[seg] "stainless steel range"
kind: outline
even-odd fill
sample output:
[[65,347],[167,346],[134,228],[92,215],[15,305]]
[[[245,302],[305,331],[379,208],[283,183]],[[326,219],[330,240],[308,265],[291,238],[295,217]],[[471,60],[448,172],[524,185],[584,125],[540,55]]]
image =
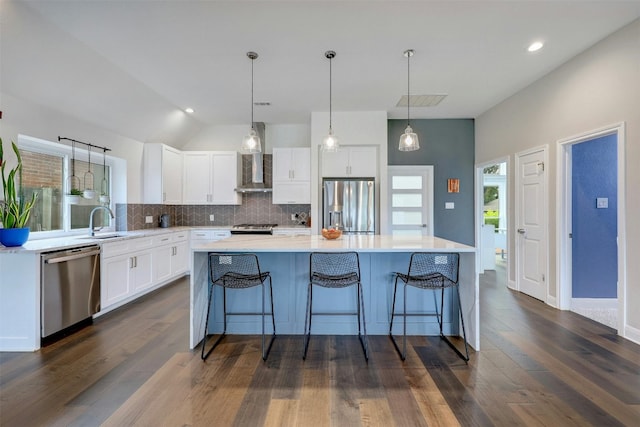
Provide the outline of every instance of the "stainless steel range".
[[231,234],[273,234],[273,228],[277,226],[277,224],[240,224],[232,226],[231,230]]

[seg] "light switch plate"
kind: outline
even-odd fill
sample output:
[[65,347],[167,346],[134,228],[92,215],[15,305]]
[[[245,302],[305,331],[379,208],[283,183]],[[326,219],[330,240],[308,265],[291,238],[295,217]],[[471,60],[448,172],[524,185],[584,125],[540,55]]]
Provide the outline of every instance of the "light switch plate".
[[597,198],[596,203],[597,208],[599,209],[608,208],[608,198]]
[[454,209],[455,205],[454,202],[445,202],[445,209]]
[[145,223],[150,224],[148,223],[153,223],[153,216],[146,216],[145,219]]
[[209,217],[210,222],[214,222],[214,214],[210,214]]

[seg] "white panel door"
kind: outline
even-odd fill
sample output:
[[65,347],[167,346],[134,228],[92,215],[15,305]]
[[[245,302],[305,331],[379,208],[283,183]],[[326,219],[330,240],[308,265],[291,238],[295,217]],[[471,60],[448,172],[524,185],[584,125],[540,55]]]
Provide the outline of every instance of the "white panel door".
[[546,148],[516,155],[517,190],[516,199],[517,248],[516,261],[518,288],[521,292],[546,302],[547,290],[546,272],[547,266],[547,193],[545,171]]
[[419,236],[433,235],[433,166],[389,166],[388,171],[388,179],[389,187],[388,191],[389,199],[388,205],[390,209],[389,222],[389,230],[392,235],[414,235]]

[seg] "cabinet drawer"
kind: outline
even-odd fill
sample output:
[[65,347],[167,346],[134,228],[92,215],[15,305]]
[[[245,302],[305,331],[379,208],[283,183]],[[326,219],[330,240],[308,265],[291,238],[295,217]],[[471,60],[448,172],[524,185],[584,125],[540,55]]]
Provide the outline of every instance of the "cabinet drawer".
[[170,234],[161,234],[163,235],[155,236],[153,238],[153,245],[154,247],[159,246],[170,244],[172,241],[172,235]]
[[102,258],[108,258],[133,252],[151,247],[153,243],[151,238],[145,237],[133,238],[115,242],[106,243],[102,245]]

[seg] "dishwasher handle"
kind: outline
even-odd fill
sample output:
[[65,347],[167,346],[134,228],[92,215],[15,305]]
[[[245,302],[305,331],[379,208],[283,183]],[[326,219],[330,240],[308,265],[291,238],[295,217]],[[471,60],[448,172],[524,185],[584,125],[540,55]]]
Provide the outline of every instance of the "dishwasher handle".
[[68,255],[57,256],[43,261],[47,264],[53,264],[77,259],[100,254],[100,249],[95,249],[90,251],[85,251],[72,253]]

